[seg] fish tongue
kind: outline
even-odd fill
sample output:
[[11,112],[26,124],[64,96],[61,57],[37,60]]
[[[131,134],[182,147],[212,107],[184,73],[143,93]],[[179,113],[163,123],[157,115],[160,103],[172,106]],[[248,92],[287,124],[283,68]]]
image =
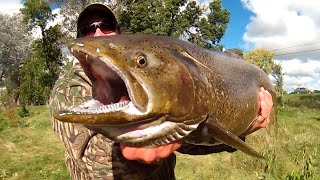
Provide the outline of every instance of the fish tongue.
[[119,101],[119,102],[128,101],[130,100],[130,98],[126,96],[122,96]]
[[[110,104],[110,100],[107,98],[100,98],[99,101],[104,104],[106,104],[104,105]],[[130,98],[126,96],[122,96],[119,101],[120,102],[129,101],[130,99]]]

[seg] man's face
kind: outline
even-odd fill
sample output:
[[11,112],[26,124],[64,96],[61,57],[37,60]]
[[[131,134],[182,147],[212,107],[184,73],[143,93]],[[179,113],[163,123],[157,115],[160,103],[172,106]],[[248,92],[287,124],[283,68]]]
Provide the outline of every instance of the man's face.
[[118,34],[117,27],[116,29],[116,24],[111,20],[107,18],[103,18],[95,16],[91,17],[89,18],[91,19],[87,19],[81,24],[79,26],[80,37],[92,37],[105,36],[114,35]]

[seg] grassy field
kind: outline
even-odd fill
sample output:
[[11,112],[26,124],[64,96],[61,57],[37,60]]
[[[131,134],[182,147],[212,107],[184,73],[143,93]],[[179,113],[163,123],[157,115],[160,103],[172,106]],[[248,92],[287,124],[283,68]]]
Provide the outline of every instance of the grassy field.
[[[260,160],[249,156],[241,152],[212,154],[203,156],[193,156],[178,154],[176,170],[176,175],[178,180],[211,179],[241,180],[242,179],[274,179],[295,180],[320,179],[320,140],[320,106],[318,106],[320,101],[320,94],[315,95],[288,95],[284,99],[287,105],[278,109],[278,133],[275,141],[274,135],[269,136],[266,130],[261,130],[247,137],[246,142],[255,149],[266,156],[267,160]],[[50,118],[48,110],[44,105],[39,107],[29,107],[30,116],[23,118],[17,118],[0,112],[0,179],[20,180],[23,179],[69,179],[64,162],[64,155],[62,146],[56,134],[53,133],[50,126]]]
[[[24,180],[27,179],[70,179],[67,172],[64,162],[64,154],[62,146],[56,134],[51,129],[48,107],[43,106],[39,107],[30,107],[30,116],[19,120],[18,125],[14,123],[16,127],[10,127],[10,124],[4,123],[4,116],[0,117],[0,121],[2,120],[0,131],[0,179]],[[6,120],[8,121],[12,123],[12,121]]]

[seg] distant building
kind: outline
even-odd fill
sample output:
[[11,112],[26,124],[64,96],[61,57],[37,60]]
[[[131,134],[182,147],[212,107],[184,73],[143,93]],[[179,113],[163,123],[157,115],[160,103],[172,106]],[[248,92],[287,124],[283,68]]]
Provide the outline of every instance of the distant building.
[[298,88],[296,88],[293,93],[296,94],[310,94],[312,91],[306,88],[300,87]]

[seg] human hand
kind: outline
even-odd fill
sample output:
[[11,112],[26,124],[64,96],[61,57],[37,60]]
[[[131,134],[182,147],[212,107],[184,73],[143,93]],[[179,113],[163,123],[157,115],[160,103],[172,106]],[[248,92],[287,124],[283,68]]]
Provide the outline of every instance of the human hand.
[[154,148],[148,147],[132,147],[121,145],[121,150],[124,157],[129,160],[135,160],[140,161],[144,163],[150,164],[154,162],[167,157],[176,150],[181,147],[182,141],[183,140],[180,140],[163,146],[153,147]]
[[252,133],[261,128],[265,128],[270,122],[270,117],[271,110],[273,105],[272,96],[269,92],[262,87],[258,90],[258,103],[259,115],[257,119],[254,123],[252,127],[248,131],[243,134],[243,136],[245,136]]
[[272,96],[269,92],[262,87],[259,90],[259,98],[258,109],[260,109],[260,114],[257,120],[256,125],[259,128],[264,128],[269,124],[270,120],[270,116],[271,110],[273,105]]

